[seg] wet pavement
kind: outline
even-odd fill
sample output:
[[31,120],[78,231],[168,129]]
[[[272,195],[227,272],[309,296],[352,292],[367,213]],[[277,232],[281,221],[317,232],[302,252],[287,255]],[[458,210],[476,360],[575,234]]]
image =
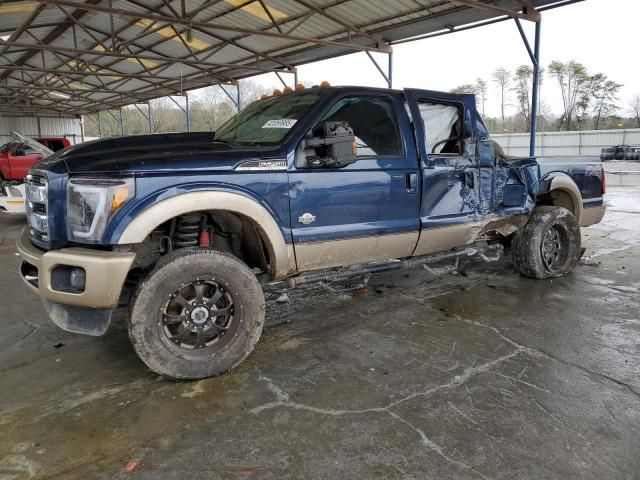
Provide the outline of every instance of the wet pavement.
[[459,274],[436,277],[424,270],[372,276],[367,295],[346,296],[315,290],[304,295],[291,293],[289,302],[269,307],[269,324],[254,353],[236,370],[220,377],[196,382],[171,382],[152,374],[135,356],[123,324],[114,325],[105,337],[93,338],[65,333],[49,323],[37,298],[19,283],[13,240],[21,226],[20,220],[0,216],[0,326],[0,479],[117,479],[382,478],[421,479],[636,479],[640,477],[640,296],[640,188],[611,191],[611,206],[602,224],[582,231],[587,254],[573,275],[546,281],[525,279],[515,274],[508,261],[477,265]]

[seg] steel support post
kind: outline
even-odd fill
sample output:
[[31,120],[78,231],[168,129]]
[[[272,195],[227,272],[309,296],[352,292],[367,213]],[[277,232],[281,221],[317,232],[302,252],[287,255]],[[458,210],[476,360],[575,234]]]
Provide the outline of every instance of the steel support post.
[[239,113],[241,107],[240,106],[240,86],[239,81],[236,85],[236,96],[235,98],[226,90],[222,84],[218,84],[219,87],[231,101],[233,103]]
[[531,104],[530,117],[530,147],[529,152],[532,157],[536,155],[536,140],[539,102],[540,60],[541,19],[535,22],[535,38],[534,49],[532,50],[526,35],[519,19],[515,18],[515,22],[531,60],[533,67],[533,80]]
[[535,62],[533,78],[532,104],[531,113],[531,126],[530,149],[530,156],[536,156],[536,140],[538,116],[539,102],[540,63],[540,51],[541,29],[541,19],[535,23],[535,43],[534,50]]
[[188,94],[184,93],[185,102],[185,106],[186,122],[187,132],[191,132],[191,122],[189,105],[189,101]]
[[149,130],[149,133],[152,134],[153,132],[152,120],[151,115],[151,108],[150,103],[146,102],[147,110],[148,114],[145,114],[138,104],[134,104],[135,107],[147,121]]
[[150,134],[153,134],[154,132],[152,117],[152,113],[151,104],[150,102],[147,102],[148,110],[148,118],[149,130]]
[[391,67],[391,55],[389,58],[389,62],[388,67],[389,69],[387,74],[384,71],[369,51],[365,51],[365,52],[374,65],[381,75],[387,84],[388,88],[392,88],[392,81],[391,76],[392,72]]
[[85,132],[84,123],[84,119],[82,115],[78,115],[77,119],[78,118],[80,122],[81,142],[82,143],[84,143],[85,139]]
[[184,107],[171,96],[168,97],[173,103],[185,113],[186,119],[186,126],[187,132],[191,132],[191,123],[189,107],[189,101],[187,93],[177,94],[177,96],[185,97],[185,105]]

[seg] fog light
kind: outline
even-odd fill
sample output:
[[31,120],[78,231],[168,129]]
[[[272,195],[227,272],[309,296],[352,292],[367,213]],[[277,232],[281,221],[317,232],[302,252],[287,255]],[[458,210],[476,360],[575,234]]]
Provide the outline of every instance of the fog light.
[[85,290],[86,282],[86,273],[84,269],[80,268],[72,268],[70,275],[70,285],[73,290],[81,292]]
[[82,267],[58,265],[51,272],[51,286],[52,290],[61,292],[78,294],[84,292],[86,285],[86,272]]

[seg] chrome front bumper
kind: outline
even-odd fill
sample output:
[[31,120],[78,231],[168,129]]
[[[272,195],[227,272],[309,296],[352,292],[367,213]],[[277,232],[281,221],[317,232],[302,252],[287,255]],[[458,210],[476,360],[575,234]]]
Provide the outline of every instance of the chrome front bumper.
[[[59,250],[45,251],[38,248],[31,243],[28,233],[28,228],[24,228],[17,244],[17,250],[23,261],[20,270],[21,278],[32,290],[43,298],[59,304],[100,309],[112,309],[117,307],[123,286],[127,275],[135,258],[135,254],[130,252],[121,252],[103,251],[85,248],[64,248]],[[63,268],[78,267],[84,270],[84,289],[80,292],[73,292],[56,289],[52,284],[52,273],[59,267]]]

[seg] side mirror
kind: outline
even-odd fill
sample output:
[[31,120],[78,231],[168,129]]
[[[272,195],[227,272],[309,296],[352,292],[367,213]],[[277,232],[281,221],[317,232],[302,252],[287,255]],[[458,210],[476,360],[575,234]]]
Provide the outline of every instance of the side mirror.
[[357,161],[357,150],[354,133],[348,122],[344,121],[327,121],[322,126],[321,136],[312,136],[305,139],[305,149],[308,168],[341,168]]
[[26,151],[23,149],[16,149],[13,155],[16,156],[24,156],[26,155]]

